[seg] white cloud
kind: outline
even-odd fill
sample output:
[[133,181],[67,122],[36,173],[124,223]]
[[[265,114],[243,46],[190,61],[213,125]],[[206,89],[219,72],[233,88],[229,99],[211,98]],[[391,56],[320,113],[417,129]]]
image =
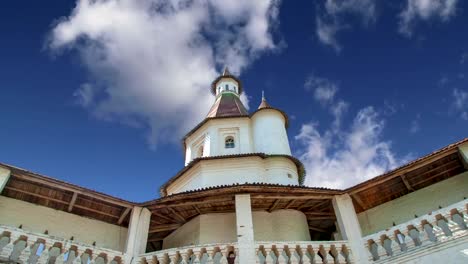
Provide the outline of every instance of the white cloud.
[[314,98],[318,101],[323,104],[326,104],[332,102],[336,93],[338,90],[337,84],[328,80],[324,78],[318,77],[314,75],[310,75],[306,80],[304,84],[304,87],[308,90],[314,90]]
[[80,86],[80,88],[75,91],[73,95],[77,98],[78,103],[84,107],[87,107],[91,105],[94,101],[95,93],[95,89],[92,85],[88,83],[85,83]]
[[380,119],[378,114],[373,107],[366,107],[358,112],[352,123],[351,128],[341,131],[333,131],[333,129],[326,129],[324,133],[320,133],[318,124],[314,123],[304,124],[295,139],[299,141],[304,148],[300,154],[300,158],[305,165],[307,176],[304,185],[334,188],[346,188],[381,174],[395,167],[400,163],[391,150],[391,143],[382,139],[382,134],[384,127],[384,121]]
[[316,33],[319,41],[326,45],[328,45],[335,49],[335,51],[340,52],[342,48],[337,39],[337,33],[351,27],[344,21],[345,20],[341,17],[351,15],[359,18],[365,26],[375,22],[376,18],[376,5],[375,0],[326,0],[323,8],[318,8],[316,14]]
[[418,114],[415,119],[412,120],[410,126],[410,133],[414,134],[420,131],[421,127],[420,129],[420,115]]
[[[159,139],[166,138],[174,140],[202,119],[214,99],[209,92],[210,83],[217,75],[217,70],[227,64],[232,72],[238,74],[263,52],[278,48],[272,37],[272,29],[277,23],[279,0],[229,0],[225,1],[205,0],[176,0],[172,1],[154,0],[78,0],[76,6],[68,17],[60,19],[52,30],[47,45],[52,51],[77,50],[84,65],[89,71],[92,79],[78,89],[75,93],[80,103],[98,117],[103,119],[126,123],[138,124],[148,128],[148,140],[153,146]],[[245,95],[241,99],[248,101]]]
[[454,89],[452,95],[453,97],[453,101],[452,106],[456,112],[456,113],[460,114],[460,117],[464,120],[468,120],[468,103],[467,105],[468,99],[468,92],[463,90],[458,89]]
[[460,64],[466,64],[464,63],[468,62],[468,52],[465,52],[461,55]]
[[307,91],[313,91],[314,95],[314,99],[318,101],[322,106],[326,107],[333,116],[334,117],[333,126],[334,129],[339,129],[343,115],[347,111],[349,104],[343,100],[336,98],[336,94],[339,89],[337,83],[328,79],[316,76],[312,74],[305,80],[304,86]]
[[400,13],[400,17],[399,32],[407,36],[411,37],[413,33],[414,24],[419,20],[426,21],[433,19],[438,19],[444,22],[448,21],[451,17],[455,15],[456,11],[456,7],[458,0],[407,0],[407,4],[404,10]]

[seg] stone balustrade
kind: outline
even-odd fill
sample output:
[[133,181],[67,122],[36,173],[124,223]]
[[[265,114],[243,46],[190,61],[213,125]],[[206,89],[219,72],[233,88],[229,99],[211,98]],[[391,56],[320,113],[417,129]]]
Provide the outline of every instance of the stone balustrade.
[[139,256],[139,264],[181,264],[204,263],[217,264],[238,263],[238,252],[237,243],[229,243],[227,244],[220,243],[216,244],[210,244],[193,246],[189,246],[169,249],[143,254]]
[[468,238],[468,231],[467,227],[468,219],[468,198],[462,201],[422,216],[415,216],[415,219],[362,238],[369,252],[369,261],[376,263],[385,263],[390,260],[403,257],[407,254],[415,255],[418,251],[433,246],[464,240]]
[[60,264],[64,263],[69,264],[103,264],[107,263],[114,264],[120,264],[125,262],[124,253],[112,250],[84,244],[70,240],[54,237],[48,235],[25,231],[19,228],[0,225],[0,262],[39,264],[50,264],[55,263]]
[[349,247],[347,241],[314,241],[310,242],[306,241],[276,242],[256,242],[256,251],[258,258],[257,263],[264,264],[300,264],[312,263],[316,264],[323,263],[338,263],[343,264],[348,263],[352,263],[352,259]]

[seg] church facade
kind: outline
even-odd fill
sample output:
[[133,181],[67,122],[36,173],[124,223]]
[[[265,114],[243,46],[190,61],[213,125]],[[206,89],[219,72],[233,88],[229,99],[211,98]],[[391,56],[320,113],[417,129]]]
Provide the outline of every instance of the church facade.
[[9,165],[0,163],[0,263],[80,264],[97,263],[121,264],[238,263],[244,264],[267,263],[468,263],[468,137],[384,174],[344,190],[303,186],[305,172],[303,164],[291,154],[287,132],[289,120],[286,113],[270,105],[264,97],[256,111],[249,113],[240,100],[243,87],[240,80],[225,70],[212,84],[211,88],[215,101],[204,120],[189,132],[183,139],[186,166],[160,187],[160,198],[141,203],[131,202]]

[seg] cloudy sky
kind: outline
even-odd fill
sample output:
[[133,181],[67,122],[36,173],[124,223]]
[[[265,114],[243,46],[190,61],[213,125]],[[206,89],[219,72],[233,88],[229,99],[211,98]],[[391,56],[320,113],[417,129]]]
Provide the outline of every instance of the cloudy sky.
[[0,28],[3,36],[0,42],[0,78],[1,84],[0,125],[0,161],[134,201],[141,201],[155,198],[160,185],[183,167],[183,157],[180,137],[203,119],[214,99],[209,92],[210,83],[226,65],[243,81],[245,93],[242,99],[251,110],[258,106],[263,89],[270,103],[288,113],[292,122],[288,132],[293,154],[304,162],[307,172],[306,185],[346,188],[468,136],[468,3],[460,0],[413,0],[391,1],[367,0],[286,1],[274,0],[191,0],[162,1],[158,0],[49,0],[47,7],[35,0],[26,6],[14,1],[3,3],[0,9]]

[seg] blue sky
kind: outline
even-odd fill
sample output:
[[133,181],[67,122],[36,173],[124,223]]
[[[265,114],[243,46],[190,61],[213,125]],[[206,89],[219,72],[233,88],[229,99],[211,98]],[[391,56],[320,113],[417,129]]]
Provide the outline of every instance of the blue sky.
[[246,94],[243,99],[253,110],[259,103],[263,89],[270,104],[284,110],[292,118],[288,132],[293,153],[304,162],[308,173],[306,185],[345,188],[468,136],[468,33],[468,2],[452,0],[431,0],[377,1],[367,0],[329,1],[226,1],[221,5],[215,1],[175,1],[171,4],[159,0],[130,1],[59,1],[53,0],[45,7],[36,1],[23,5],[16,1],[5,2],[0,9],[2,39],[0,43],[0,78],[1,84],[0,125],[0,161],[133,201],[143,201],[157,197],[159,186],[183,167],[181,138],[188,129],[202,120],[214,98],[209,93],[210,82],[227,64],[243,81]]

